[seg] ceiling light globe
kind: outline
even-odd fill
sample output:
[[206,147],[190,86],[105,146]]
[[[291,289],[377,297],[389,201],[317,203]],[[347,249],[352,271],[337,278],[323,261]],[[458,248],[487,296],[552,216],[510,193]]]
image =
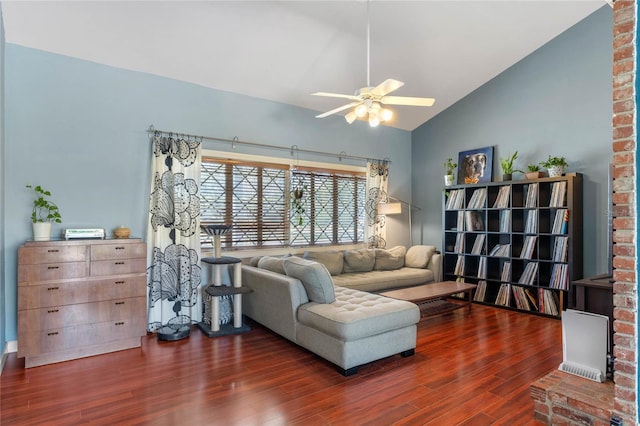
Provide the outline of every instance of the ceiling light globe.
[[375,115],[370,115],[369,119],[369,123],[370,127],[377,127],[380,123],[380,119]]
[[393,115],[393,111],[389,109],[383,108],[380,112],[380,116],[382,121],[386,122],[392,119]]
[[356,116],[360,118],[364,117],[367,113],[367,107],[363,104],[361,104],[356,107],[355,112]]

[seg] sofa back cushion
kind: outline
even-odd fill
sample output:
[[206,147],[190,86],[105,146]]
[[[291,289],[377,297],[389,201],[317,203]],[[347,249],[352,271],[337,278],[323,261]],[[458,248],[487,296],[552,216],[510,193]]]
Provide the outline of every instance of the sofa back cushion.
[[342,251],[305,251],[303,257],[306,259],[315,261],[324,265],[332,276],[338,275],[343,272],[344,259]]
[[262,256],[257,263],[257,267],[259,268],[268,270],[285,275],[284,262],[285,258],[281,257]]
[[330,273],[323,264],[313,261],[296,257],[289,257],[284,259],[284,270],[288,276],[299,279],[304,287],[310,301],[318,303],[333,303],[335,299],[334,285]]
[[403,246],[398,246],[388,249],[375,249],[375,259],[374,270],[394,270],[402,268],[405,264],[405,256],[407,249]]
[[429,262],[436,250],[435,246],[420,245],[416,245],[409,248],[405,256],[405,266],[409,267],[418,268],[425,268]]
[[344,266],[343,271],[344,273],[361,272],[368,272],[372,271],[375,263],[375,251],[372,249],[361,249],[357,250],[344,250]]

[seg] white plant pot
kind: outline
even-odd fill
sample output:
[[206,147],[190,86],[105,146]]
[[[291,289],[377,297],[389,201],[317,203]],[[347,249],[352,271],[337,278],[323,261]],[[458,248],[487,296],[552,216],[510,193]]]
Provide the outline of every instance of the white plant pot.
[[32,223],[33,227],[33,241],[46,241],[50,240],[51,232],[51,222],[35,222],[37,223]]
[[549,177],[557,177],[562,176],[562,175],[564,172],[564,167],[560,166],[552,166],[548,168],[548,173]]
[[453,184],[454,176],[452,175],[444,175],[444,178],[445,186],[452,186]]

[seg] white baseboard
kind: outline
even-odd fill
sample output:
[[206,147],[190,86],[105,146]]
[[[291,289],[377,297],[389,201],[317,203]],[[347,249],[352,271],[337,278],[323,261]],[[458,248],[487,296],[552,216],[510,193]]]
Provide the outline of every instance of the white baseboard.
[[5,346],[3,349],[0,359],[0,375],[2,374],[3,368],[5,364],[7,357],[9,353],[17,352],[17,341],[13,340],[15,341],[10,341],[6,342]]

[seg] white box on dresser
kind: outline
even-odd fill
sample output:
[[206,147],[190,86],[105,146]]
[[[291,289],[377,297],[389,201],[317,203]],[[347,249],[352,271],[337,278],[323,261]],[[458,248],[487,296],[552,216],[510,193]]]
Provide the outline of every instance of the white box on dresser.
[[141,346],[141,336],[146,335],[146,244],[139,239],[116,239],[110,240],[28,241],[18,249],[18,357],[25,357],[25,368],[137,347]]

